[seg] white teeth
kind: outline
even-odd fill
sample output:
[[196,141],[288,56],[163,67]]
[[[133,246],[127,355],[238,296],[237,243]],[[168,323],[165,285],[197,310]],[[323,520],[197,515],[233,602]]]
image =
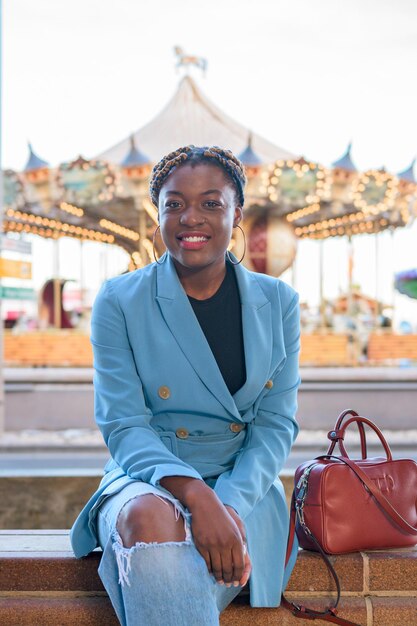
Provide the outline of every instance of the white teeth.
[[183,241],[192,242],[201,242],[209,240],[205,237],[199,236],[191,236],[189,237],[183,237],[182,239]]

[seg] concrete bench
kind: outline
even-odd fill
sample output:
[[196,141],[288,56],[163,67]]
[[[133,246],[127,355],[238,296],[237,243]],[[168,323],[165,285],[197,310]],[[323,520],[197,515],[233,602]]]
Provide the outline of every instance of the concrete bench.
[[[5,530],[0,532],[0,625],[12,626],[117,626],[118,622],[97,573],[101,552],[97,551],[80,560],[75,559],[70,548],[68,530],[21,531]],[[417,549],[368,552],[331,557],[340,576],[342,589],[340,612],[342,616],[365,626],[415,626],[417,622]],[[326,569],[317,554],[301,551],[287,590],[288,598],[319,608],[324,605],[333,587]],[[299,626],[303,623],[282,609],[250,609],[247,596],[242,594],[221,616],[221,626]]]

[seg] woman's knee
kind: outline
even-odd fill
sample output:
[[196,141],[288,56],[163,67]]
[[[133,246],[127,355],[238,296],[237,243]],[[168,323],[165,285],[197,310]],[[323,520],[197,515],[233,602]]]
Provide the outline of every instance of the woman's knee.
[[175,506],[168,500],[152,494],[147,494],[134,498],[125,504],[119,514],[116,526],[124,547],[131,547],[138,543],[160,543],[172,541],[185,541],[184,517],[177,514]]

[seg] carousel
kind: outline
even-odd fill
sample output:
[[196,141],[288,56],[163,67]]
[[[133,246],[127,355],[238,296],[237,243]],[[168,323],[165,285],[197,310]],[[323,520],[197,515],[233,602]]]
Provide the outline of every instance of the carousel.
[[[243,226],[247,240],[247,251],[244,263],[250,269],[278,276],[294,263],[299,239],[324,239],[334,237],[348,237],[404,227],[411,222],[417,213],[417,187],[413,171],[414,162],[406,169],[396,174],[387,171],[383,168],[359,172],[352,161],[350,144],[343,156],[328,167],[293,154],[251,131],[227,115],[206,97],[194,79],[187,73],[179,82],[176,92],[166,106],[154,119],[131,135],[92,159],[80,156],[71,161],[52,167],[29,146],[29,156],[23,171],[3,171],[4,197],[4,213],[3,230],[15,237],[28,233],[57,240],[64,236],[121,247],[129,254],[129,269],[133,270],[154,261],[152,238],[157,222],[157,212],[148,195],[148,183],[153,165],[165,154],[181,145],[219,145],[230,148],[245,164],[248,180]],[[238,239],[232,242],[232,250],[240,257],[242,242]],[[157,257],[164,252],[157,243]]]

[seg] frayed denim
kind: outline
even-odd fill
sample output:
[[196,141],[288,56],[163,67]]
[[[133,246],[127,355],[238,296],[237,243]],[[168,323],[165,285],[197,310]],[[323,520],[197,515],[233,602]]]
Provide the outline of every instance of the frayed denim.
[[[97,520],[98,538],[104,552],[99,567],[99,574],[122,626],[218,626],[220,613],[240,591],[241,587],[226,587],[217,583],[207,569],[206,563],[194,545],[190,528],[190,514],[170,492],[139,481],[125,487],[121,492],[108,498],[100,507]],[[120,511],[131,500],[144,494],[152,494],[173,504],[176,520],[181,514],[184,518],[185,540],[180,542],[151,543],[139,542],[129,548],[124,547],[116,527]]]

